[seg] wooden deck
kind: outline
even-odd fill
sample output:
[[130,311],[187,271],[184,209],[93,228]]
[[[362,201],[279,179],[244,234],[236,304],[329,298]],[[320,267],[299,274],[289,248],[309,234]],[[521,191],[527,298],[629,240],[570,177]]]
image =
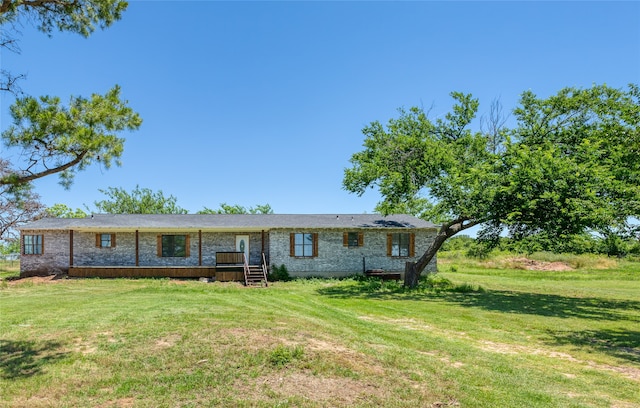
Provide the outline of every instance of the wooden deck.
[[68,276],[74,277],[115,278],[160,278],[164,277],[175,278],[198,278],[202,277],[213,278],[217,281],[244,281],[244,274],[242,266],[235,268],[228,266],[222,268],[218,268],[213,266],[174,266],[170,267],[164,266],[71,266],[68,271]]

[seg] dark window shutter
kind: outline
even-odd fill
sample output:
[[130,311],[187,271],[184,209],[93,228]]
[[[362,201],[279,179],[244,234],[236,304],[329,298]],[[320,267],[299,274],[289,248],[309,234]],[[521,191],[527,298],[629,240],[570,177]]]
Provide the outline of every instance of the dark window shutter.
[[389,233],[387,235],[387,256],[392,256],[392,235],[393,234]]
[[409,237],[409,256],[411,257],[415,257],[415,234],[413,233],[411,233]]
[[39,253],[44,254],[45,250],[44,235],[40,235],[41,239],[41,243],[42,247],[41,248],[41,252]]
[[346,247],[349,245],[348,238],[349,234],[348,232],[344,232],[343,235],[343,246]]
[[158,235],[157,238],[157,255],[158,257],[162,257],[162,235]]
[[185,257],[190,257],[190,236],[188,233],[185,237],[185,247],[186,254],[185,252]]
[[316,257],[318,256],[318,233],[313,233],[313,255],[311,256]]
[[358,235],[358,246],[360,247],[364,246],[364,234],[363,232],[359,232]]
[[99,248],[100,246],[101,248],[101,234],[96,234],[95,238],[96,236],[95,246]]
[[295,233],[290,233],[290,256],[293,257],[295,256]]
[[114,233],[112,234],[111,235],[111,247],[116,247],[116,234]]

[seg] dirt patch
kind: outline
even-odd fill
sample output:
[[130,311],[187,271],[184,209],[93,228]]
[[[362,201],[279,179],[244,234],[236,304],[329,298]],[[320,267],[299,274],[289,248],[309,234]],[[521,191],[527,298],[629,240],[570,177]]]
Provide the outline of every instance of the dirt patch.
[[604,371],[616,372],[628,378],[636,381],[640,381],[640,368],[621,366],[616,366],[596,363],[592,361],[584,361],[574,357],[569,354],[555,351],[539,349],[529,347],[520,345],[498,343],[487,341],[483,341],[480,346],[481,350],[503,354],[523,354],[540,355],[552,358],[555,358],[582,364],[594,369]]
[[134,407],[135,405],[135,399],[130,397],[128,398],[121,398],[117,400],[108,402],[98,406],[98,407],[103,408],[127,408]]
[[21,278],[11,279],[7,279],[6,281],[9,286],[25,284],[25,283],[30,284],[38,284],[59,283],[68,277],[65,275],[49,275],[47,276],[37,276]]
[[575,270],[568,263],[564,262],[550,262],[533,260],[525,257],[518,257],[514,258],[510,258],[506,260],[507,265],[514,269],[534,270],[545,271],[564,271]]
[[373,398],[385,398],[386,390],[378,385],[369,382],[346,378],[329,378],[313,375],[309,373],[293,373],[289,374],[275,374],[257,378],[251,383],[245,382],[237,386],[245,390],[247,395],[256,395],[260,400],[259,396],[267,394],[274,394],[280,397],[298,397],[330,406],[351,406],[360,402],[369,401]]
[[153,349],[156,350],[156,351],[173,347],[176,343],[182,339],[182,336],[178,334],[173,334],[166,337],[157,340],[154,345]]
[[253,351],[262,350],[268,350],[281,345],[289,347],[302,347],[309,358],[318,358],[333,365],[351,370],[358,373],[369,375],[384,375],[385,371],[376,359],[358,351],[327,339],[317,338],[308,333],[298,333],[291,337],[280,335],[275,335],[264,330],[240,328],[232,328],[219,331],[223,340],[225,335],[232,337],[231,344],[240,344],[242,348]]

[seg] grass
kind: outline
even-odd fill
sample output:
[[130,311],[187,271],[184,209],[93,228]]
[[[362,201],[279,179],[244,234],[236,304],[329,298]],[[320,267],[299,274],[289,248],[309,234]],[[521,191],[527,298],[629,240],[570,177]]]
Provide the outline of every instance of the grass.
[[618,262],[610,270],[588,267],[567,271],[536,271],[503,268],[494,261],[453,260],[444,256],[437,279],[410,292],[397,283],[363,279],[278,281],[267,288],[245,288],[236,284],[189,281],[102,279],[21,280],[5,282],[0,287],[0,406],[15,407],[218,407],[326,407],[333,406],[380,407],[634,407],[640,405],[640,264]]
[[19,261],[0,261],[0,279],[4,280],[8,278],[17,278],[20,273],[20,266]]

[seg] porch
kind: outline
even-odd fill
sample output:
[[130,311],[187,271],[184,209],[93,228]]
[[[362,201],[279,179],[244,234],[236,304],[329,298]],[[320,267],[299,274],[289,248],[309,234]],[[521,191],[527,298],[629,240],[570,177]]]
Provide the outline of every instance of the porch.
[[208,266],[73,266],[69,267],[68,274],[69,277],[75,277],[114,278],[199,278],[201,277],[212,278],[218,281],[237,281],[241,282],[245,281],[243,266],[241,265],[235,267],[227,266],[222,267]]
[[244,252],[216,252],[216,266],[170,266],[164,265],[150,266],[128,265],[98,266],[88,265],[84,266],[70,265],[68,269],[68,277],[96,278],[211,278],[216,281],[243,281],[245,285],[258,284],[267,284],[268,267],[264,253],[262,253],[262,265],[249,265],[246,261]]

